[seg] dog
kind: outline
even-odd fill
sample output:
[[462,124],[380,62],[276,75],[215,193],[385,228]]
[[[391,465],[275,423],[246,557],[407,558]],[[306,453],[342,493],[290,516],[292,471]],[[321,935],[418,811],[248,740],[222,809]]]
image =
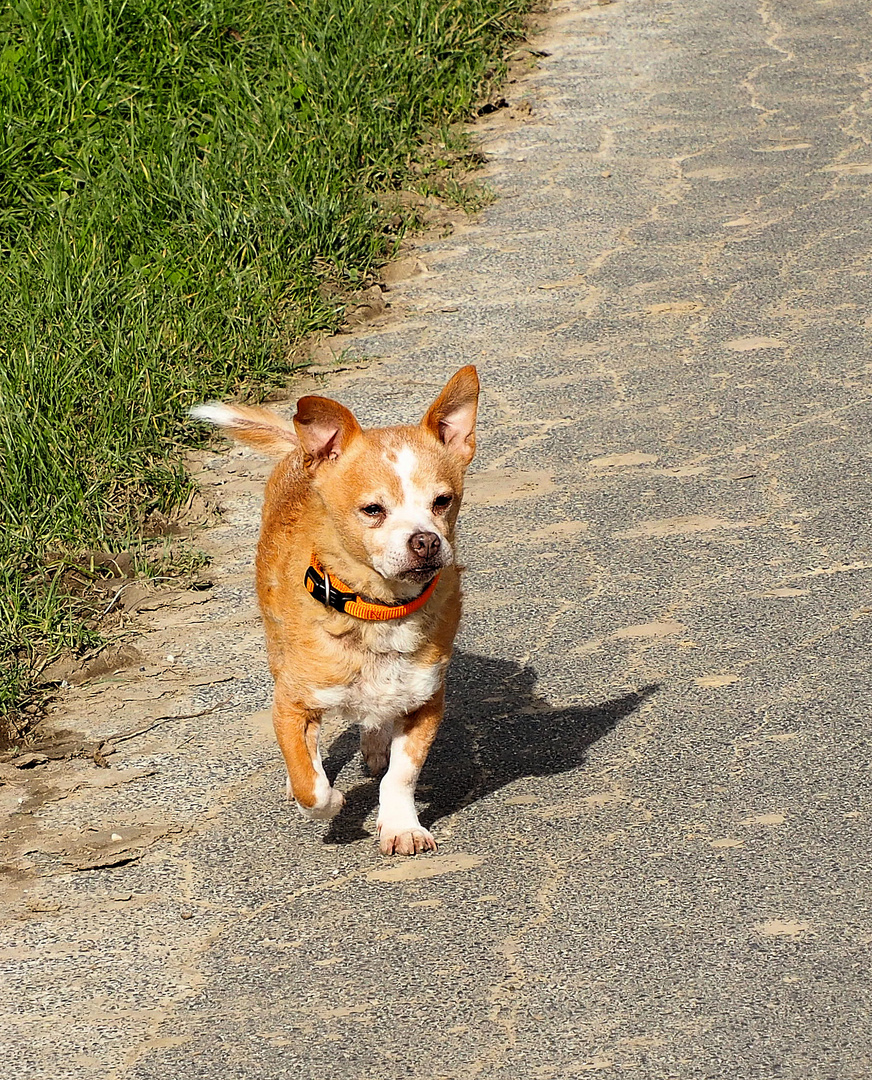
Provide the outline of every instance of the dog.
[[461,613],[460,570],[456,562],[455,527],[462,500],[465,473],[474,455],[479,382],[474,365],[457,371],[427,411],[419,425],[364,430],[346,406],[318,395],[300,398],[292,425],[269,409],[212,403],[193,408],[193,417],[218,425],[226,434],[267,455],[281,457],[266,485],[256,563],[256,582],[274,685],[273,723],[288,774],[287,791],[307,819],[331,820],[344,805],[344,795],[329,783],[320,758],[320,728],[328,715],[361,725],[361,751],[370,774],[381,776],[377,825],[380,849],[386,855],[413,855],[437,848],[432,834],[420,825],[415,804],[415,785],[444,713],[444,681]]

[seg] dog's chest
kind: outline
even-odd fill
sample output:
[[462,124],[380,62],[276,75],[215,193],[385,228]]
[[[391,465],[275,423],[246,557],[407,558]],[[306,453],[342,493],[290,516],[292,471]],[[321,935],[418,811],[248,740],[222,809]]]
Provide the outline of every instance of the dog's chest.
[[432,698],[441,684],[444,668],[443,663],[423,664],[412,655],[421,638],[412,627],[377,626],[371,629],[376,632],[370,636],[370,648],[361,651],[359,663],[350,679],[344,683],[313,690],[315,705],[349,721],[369,726],[379,726],[392,721],[416,709]]

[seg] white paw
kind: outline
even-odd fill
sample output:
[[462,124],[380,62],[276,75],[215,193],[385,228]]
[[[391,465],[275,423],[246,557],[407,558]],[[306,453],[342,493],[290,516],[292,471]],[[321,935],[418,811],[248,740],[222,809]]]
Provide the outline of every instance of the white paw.
[[437,845],[434,838],[430,832],[419,825],[404,829],[395,829],[385,825],[379,824],[379,844],[381,852],[386,855],[398,854],[403,855],[413,855],[420,854],[426,851],[437,851]]
[[320,798],[313,807],[305,807],[297,800],[297,806],[301,814],[307,819],[322,821],[329,820],[336,816],[345,804],[345,798],[342,792],[330,786],[325,797]]

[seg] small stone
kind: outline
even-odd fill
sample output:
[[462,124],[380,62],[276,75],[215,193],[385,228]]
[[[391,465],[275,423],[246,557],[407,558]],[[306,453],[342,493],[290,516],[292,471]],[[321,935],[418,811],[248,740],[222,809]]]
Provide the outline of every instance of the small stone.
[[12,759],[12,764],[19,769],[27,769],[48,763],[49,758],[45,755],[40,753],[33,752],[20,755]]

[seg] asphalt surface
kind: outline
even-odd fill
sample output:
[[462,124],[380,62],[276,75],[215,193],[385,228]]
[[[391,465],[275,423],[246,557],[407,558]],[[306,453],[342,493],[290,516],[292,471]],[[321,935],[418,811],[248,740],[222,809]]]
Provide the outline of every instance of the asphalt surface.
[[[870,1076],[870,724],[872,320],[872,17],[865,1],[638,0],[608,4],[558,3],[537,48],[548,53],[506,96],[533,106],[526,119],[482,125],[490,183],[500,198],[473,223],[417,250],[427,272],[387,294],[405,316],[353,343],[373,361],[322,382],[367,424],[414,420],[457,366],[477,363],[484,388],[475,473],[462,519],[467,613],[450,679],[448,716],[421,782],[422,817],[441,845],[435,857],[383,860],[373,837],[375,785],[363,778],[353,738],[337,733],[327,761],[350,804],[328,831],[297,818],[284,802],[278,750],[249,720],[268,706],[269,683],[248,584],[257,508],[254,496],[225,525],[236,558],[209,614],[191,628],[190,656],[235,678],[198,693],[201,709],[231,697],[232,707],[186,723],[181,744],[147,743],[120,763],[156,773],[118,791],[119,814],[161,814],[189,830],[122,867],[41,878],[28,912],[3,929],[8,1008],[4,1076],[39,1077],[486,1080],[502,1078],[866,1078]],[[87,811],[58,803],[39,812],[87,828]],[[221,620],[235,612],[244,628],[235,639]]]

